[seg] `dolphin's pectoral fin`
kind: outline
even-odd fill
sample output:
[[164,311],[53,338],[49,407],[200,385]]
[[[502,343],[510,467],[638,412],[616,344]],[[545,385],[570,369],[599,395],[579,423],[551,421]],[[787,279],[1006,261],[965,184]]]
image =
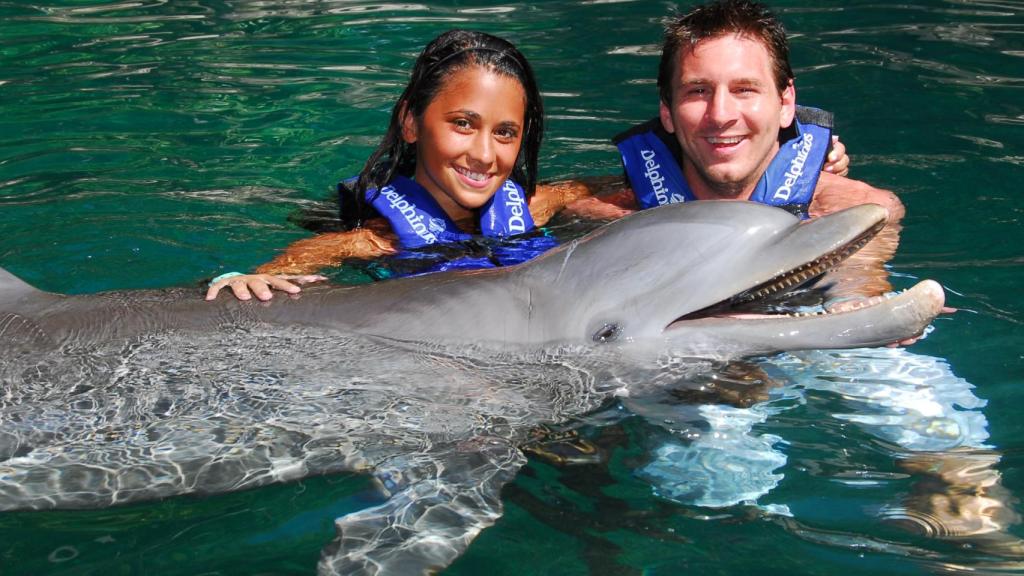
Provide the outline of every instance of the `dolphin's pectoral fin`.
[[[449,565],[469,544],[481,530],[493,524],[502,513],[501,488],[512,479],[525,461],[523,454],[504,440],[488,438],[485,446],[453,446],[450,453],[440,460],[432,453],[433,461],[410,472],[404,469],[399,491],[381,505],[342,517],[336,521],[337,538],[324,549],[318,568],[320,574],[342,574],[405,575],[433,573]],[[384,486],[389,487],[396,476],[380,470],[377,477],[385,477]]]

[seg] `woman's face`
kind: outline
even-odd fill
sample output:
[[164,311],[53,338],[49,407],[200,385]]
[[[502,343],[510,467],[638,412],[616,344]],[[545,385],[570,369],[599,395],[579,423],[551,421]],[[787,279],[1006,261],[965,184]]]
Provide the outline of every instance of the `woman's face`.
[[416,182],[424,186],[452,219],[463,219],[487,202],[510,175],[517,159],[523,137],[526,102],[525,90],[516,79],[498,74],[478,65],[453,72],[419,119],[407,114],[403,122],[403,139],[417,148]]

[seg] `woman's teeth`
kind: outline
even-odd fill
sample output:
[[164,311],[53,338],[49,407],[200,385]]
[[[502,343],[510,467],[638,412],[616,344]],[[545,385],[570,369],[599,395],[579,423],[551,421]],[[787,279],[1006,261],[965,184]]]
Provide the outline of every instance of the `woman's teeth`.
[[487,173],[481,173],[468,170],[460,167],[455,167],[455,170],[461,174],[472,180],[480,182],[484,181],[487,177]]

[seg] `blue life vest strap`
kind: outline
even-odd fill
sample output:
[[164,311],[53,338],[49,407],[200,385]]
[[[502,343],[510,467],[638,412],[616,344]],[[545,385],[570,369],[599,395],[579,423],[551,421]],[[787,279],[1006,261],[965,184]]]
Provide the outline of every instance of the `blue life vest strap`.
[[[408,178],[397,175],[377,196],[372,189],[365,194],[369,204],[364,207],[364,218],[385,217],[399,238],[403,249],[396,254],[366,263],[363,269],[376,280],[447,270],[493,268],[521,263],[557,246],[557,240],[536,228],[528,209],[524,190],[512,181],[506,181],[491,200],[480,210],[480,229],[485,239],[461,232],[424,188]],[[354,177],[337,184],[342,218],[355,213]],[[421,223],[426,223],[426,229],[433,237],[432,243],[418,233],[425,231]],[[524,232],[533,232],[517,237],[510,237]]]
[[[441,242],[449,243],[469,240],[473,236],[459,230],[457,226],[432,197],[428,191],[411,179],[397,175],[390,184],[380,189],[379,194],[376,189],[367,191],[367,200],[376,211],[389,222],[401,245],[406,248],[417,248]],[[524,191],[518,184],[508,179],[480,210],[480,227],[482,235],[490,237],[505,237],[523,233],[535,228],[528,208]]]
[[[805,218],[822,168],[831,146],[832,114],[822,110],[798,106],[796,117],[790,127],[780,131],[780,149],[753,191],[749,200],[786,208]],[[675,137],[664,130],[658,117],[618,135],[613,139],[622,156],[624,170],[640,206],[646,208],[666,204],[696,200],[695,196],[686,180],[681,167],[682,151]]]
[[680,147],[674,136],[663,129],[659,118],[655,118],[627,132],[616,137],[615,142],[621,154],[624,169],[640,207],[644,209],[667,204],[697,200],[687,183],[679,160],[682,156]]

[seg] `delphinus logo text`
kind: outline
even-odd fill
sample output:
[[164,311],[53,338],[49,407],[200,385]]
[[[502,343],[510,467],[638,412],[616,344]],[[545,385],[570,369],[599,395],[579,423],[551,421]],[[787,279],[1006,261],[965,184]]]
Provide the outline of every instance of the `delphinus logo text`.
[[665,180],[661,173],[661,166],[656,161],[656,151],[649,149],[641,149],[640,153],[644,161],[644,175],[647,179],[656,198],[658,205],[682,202],[685,199],[679,194],[674,193],[669,195],[670,191],[665,187]]
[[508,213],[508,229],[511,234],[518,234],[526,231],[526,224],[524,216],[525,204],[525,199],[516,184],[507,179],[503,186],[503,190],[505,193],[505,206]]
[[432,244],[436,242],[437,238],[428,228],[424,221],[424,217],[414,204],[405,199],[405,196],[399,193],[391,186],[387,186],[381,190],[381,194],[388,200],[390,208],[399,212],[405,219],[413,232],[428,244]]
[[805,132],[800,142],[796,142],[792,145],[794,149],[799,148],[796,155],[791,161],[787,170],[784,176],[784,182],[774,191],[773,200],[788,201],[793,191],[792,188],[800,176],[803,174],[806,161],[813,145],[813,135],[809,132]]

